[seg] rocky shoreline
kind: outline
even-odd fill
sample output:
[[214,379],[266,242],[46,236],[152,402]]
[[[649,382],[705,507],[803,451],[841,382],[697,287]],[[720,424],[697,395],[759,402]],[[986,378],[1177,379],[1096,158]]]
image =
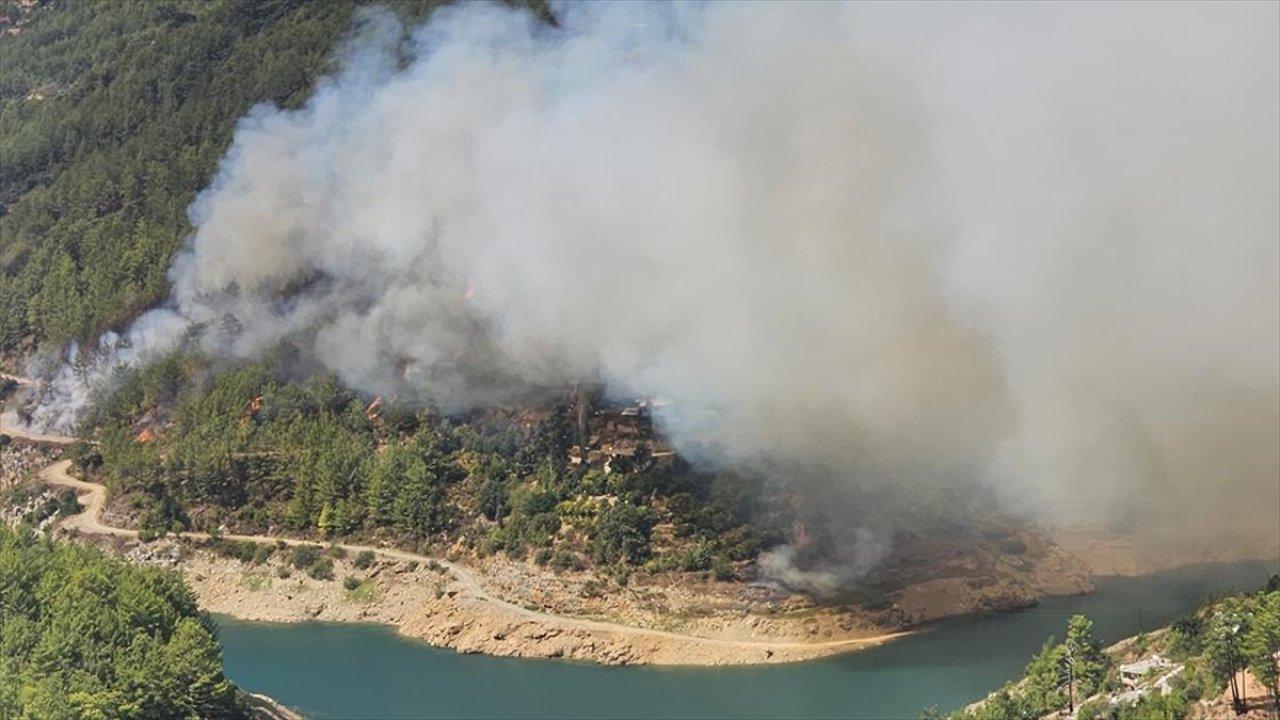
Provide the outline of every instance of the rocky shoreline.
[[511,657],[576,659],[610,665],[642,664],[712,666],[783,663],[812,659],[875,646],[942,618],[1030,607],[1046,596],[1090,593],[1094,587],[1081,560],[1055,550],[1041,555],[1034,570],[1016,582],[978,582],[962,576],[928,579],[893,593],[892,608],[873,610],[852,606],[816,606],[793,597],[733,603],[728,598],[761,592],[743,584],[638,580],[625,587],[612,585],[584,592],[596,584],[592,573],[555,577],[528,564],[492,559],[474,570],[491,592],[524,609],[482,596],[440,564],[380,557],[361,567],[350,553],[334,558],[331,579],[318,579],[290,567],[284,551],[259,564],[218,555],[202,543],[169,539],[143,544],[133,539],[93,537],[135,561],[173,566],[183,572],[205,610],[243,620],[285,623],[315,621],[387,624],[409,638],[461,652]]
[[[380,623],[392,626],[404,636],[460,652],[512,657],[577,659],[609,665],[655,664],[666,665],[727,665],[793,662],[871,646],[888,639],[884,633],[819,640],[787,639],[774,628],[753,627],[754,632],[742,632],[737,623],[726,625],[717,636],[701,637],[643,628],[625,628],[585,618],[526,617],[474,595],[443,570],[406,562],[382,562],[360,573],[348,558],[335,561],[335,578],[360,575],[366,584],[349,591],[340,580],[326,581],[303,576],[278,577],[280,564],[255,567],[202,550],[189,550],[177,564],[206,610],[248,621],[285,622],[323,621]],[[155,556],[138,560],[167,562],[177,554],[156,547]]]
[[[527,615],[479,596],[440,565],[380,559],[360,569],[351,556],[334,558],[333,580],[320,580],[290,568],[283,557],[256,564],[220,556],[198,545],[167,540],[144,545],[115,537],[116,550],[138,561],[173,565],[181,569],[206,610],[248,621],[287,622],[323,621],[380,623],[391,626],[404,636],[460,652],[531,658],[565,658],[615,665],[649,664],[713,666],[794,662],[863,649],[895,638],[926,622],[953,615],[1013,609],[1033,605],[1046,593],[1077,594],[1092,589],[1084,579],[1060,580],[1060,587],[1017,585],[976,586],[959,578],[928,581],[901,592],[892,612],[780,602],[738,606],[690,606],[691,602],[726,592],[724,588],[628,586],[607,588],[590,604],[578,597],[560,597],[549,607],[529,602]],[[510,574],[531,569],[492,561],[483,574],[487,582],[505,579],[503,597],[512,598]],[[540,614],[542,610],[564,612],[569,607],[580,611],[570,616]],[[882,621],[907,616],[913,621],[907,626]],[[567,582],[553,589],[567,596],[573,586]],[[608,613],[587,614],[607,604]]]
[[[182,570],[204,609],[249,621],[296,622],[313,621],[386,623],[405,636],[459,652],[534,658],[569,658],[613,665],[644,664],[712,666],[792,662],[848,652],[880,644],[944,617],[1029,607],[1048,595],[1082,594],[1092,590],[1090,566],[1037,533],[1022,531],[1002,543],[947,550],[920,543],[886,566],[878,588],[869,584],[863,598],[822,603],[772,584],[714,581],[709,574],[635,574],[629,579],[602,577],[590,570],[558,571],[501,556],[479,559],[453,547],[441,550],[449,562],[386,547],[328,546],[281,538],[230,535],[216,543],[201,533],[144,543],[104,504],[102,486],[65,477],[65,461],[42,471],[52,484],[76,486],[88,508],[57,527],[139,562],[167,565]],[[306,545],[330,567],[322,573],[293,557]]]
[[273,698],[265,694],[242,691],[244,701],[250,710],[251,716],[256,720],[304,720],[304,716],[282,704]]

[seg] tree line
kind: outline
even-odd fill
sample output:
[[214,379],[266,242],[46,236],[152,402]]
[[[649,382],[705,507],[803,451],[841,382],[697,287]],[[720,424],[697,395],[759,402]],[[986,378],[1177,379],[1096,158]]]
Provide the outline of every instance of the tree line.
[[[1117,664],[1093,637],[1093,624],[1080,614],[1069,619],[1064,643],[1050,638],[1027,666],[1023,678],[994,693],[975,708],[950,715],[956,720],[1028,720],[1062,712],[1081,720],[1179,720],[1187,716],[1193,702],[1228,695],[1232,711],[1239,715],[1251,708],[1243,679],[1247,671],[1266,688],[1268,697],[1253,699],[1274,714],[1280,712],[1280,576],[1273,576],[1261,591],[1218,598],[1174,622],[1165,633],[1137,636],[1129,646],[1129,653],[1144,657],[1158,653],[1183,667],[1169,682],[1170,692],[1150,691],[1134,702],[1111,702],[1111,698],[1122,690]],[[940,717],[936,710],[925,711],[924,717]],[[1156,669],[1155,674],[1171,672],[1167,669]]]
[[[762,546],[782,539],[761,518],[753,482],[731,474],[699,472],[678,460],[658,463],[644,450],[609,473],[569,462],[574,433],[569,402],[561,398],[531,427],[509,411],[492,409],[452,416],[389,399],[374,406],[325,372],[303,379],[281,377],[277,368],[290,364],[275,356],[212,373],[207,360],[178,352],[145,367],[126,371],[95,404],[84,425],[100,442],[76,451],[81,467],[105,480],[116,503],[133,512],[146,537],[174,530],[232,528],[242,532],[282,532],[324,539],[378,536],[411,547],[461,540],[481,555],[497,553],[566,569],[591,565],[665,571],[712,571],[720,577],[731,577],[733,563],[752,559]],[[665,522],[673,531],[660,547],[655,546],[654,529]]]
[[249,712],[239,691],[223,674],[220,649],[211,620],[197,608],[195,597],[176,572],[127,563],[90,548],[40,538],[25,528],[14,530],[0,524],[0,718],[248,718]]
[[[333,49],[349,26],[356,3],[339,0],[156,0],[111,2],[41,2],[29,12],[11,4],[0,16],[22,21],[15,32],[0,32],[0,215],[0,353],[29,352],[39,345],[59,347],[72,340],[85,341],[120,325],[168,296],[168,264],[191,230],[186,210],[198,191],[208,185],[231,140],[237,121],[256,103],[296,108],[306,100],[318,78],[331,68]],[[411,23],[425,17],[438,1],[400,0],[387,5]]]

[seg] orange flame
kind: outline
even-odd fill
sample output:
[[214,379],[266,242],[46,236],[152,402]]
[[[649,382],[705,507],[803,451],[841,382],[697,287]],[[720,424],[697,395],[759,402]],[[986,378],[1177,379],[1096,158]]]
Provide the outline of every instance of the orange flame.
[[383,403],[383,399],[381,396],[377,396],[369,405],[366,409],[365,413],[366,417],[369,421],[374,421],[379,417],[381,408]]

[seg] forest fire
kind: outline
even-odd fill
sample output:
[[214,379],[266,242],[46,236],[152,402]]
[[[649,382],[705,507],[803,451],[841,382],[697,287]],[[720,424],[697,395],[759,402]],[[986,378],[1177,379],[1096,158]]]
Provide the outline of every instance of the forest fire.
[[1280,3],[713,2],[158,0],[143,2],[0,0],[0,607],[0,710],[7,717],[125,716],[273,720],[322,717],[826,717],[994,720],[1280,717]]
[[382,396],[378,396],[365,408],[365,416],[368,421],[373,422],[377,421],[380,417],[383,405],[383,400]]

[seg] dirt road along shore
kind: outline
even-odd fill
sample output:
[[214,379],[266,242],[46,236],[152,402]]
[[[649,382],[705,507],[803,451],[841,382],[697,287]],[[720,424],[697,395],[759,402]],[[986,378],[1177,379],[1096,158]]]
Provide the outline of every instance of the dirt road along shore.
[[[407,616],[398,628],[407,635],[466,651],[505,655],[547,657],[571,657],[613,663],[644,663],[682,665],[711,665],[786,662],[836,654],[876,645],[909,633],[897,632],[864,637],[810,642],[761,639],[712,638],[585,618],[552,614],[512,603],[490,592],[473,571],[449,560],[388,548],[343,543],[339,546],[349,553],[371,552],[380,559],[426,564],[448,573],[452,587],[443,604],[440,597],[424,599],[418,611]],[[42,469],[39,474],[45,484],[75,489],[84,510],[61,521],[60,528],[90,535],[135,539],[139,531],[108,525],[101,520],[107,498],[105,486],[80,480],[69,475],[70,460],[61,460]],[[81,442],[78,438],[34,431],[7,417],[0,421],[0,432],[32,442],[63,446]],[[276,536],[227,534],[222,539],[292,547],[317,543]],[[0,372],[0,376],[26,386],[37,385],[39,381]],[[179,537],[200,541],[212,539],[207,532],[185,532]]]
[[[432,609],[428,598],[423,600],[423,613],[411,613],[402,629],[406,634],[450,647],[492,654],[543,657],[571,657],[615,663],[643,663],[681,665],[712,665],[787,662],[835,654],[873,646],[909,633],[899,632],[856,638],[814,642],[745,639],[711,638],[597,620],[557,615],[514,604],[489,592],[473,571],[449,560],[393,549],[354,544],[335,544],[350,554],[367,551],[382,559],[431,564],[446,570],[453,586],[445,608]],[[112,526],[101,521],[106,501],[106,487],[71,477],[69,460],[61,460],[41,470],[41,478],[48,485],[71,488],[78,492],[83,512],[65,519],[60,527],[88,534],[136,539],[138,531]],[[225,534],[225,540],[289,546],[317,545],[313,542],[276,536]],[[193,540],[210,540],[208,532],[185,532],[181,537]]]

